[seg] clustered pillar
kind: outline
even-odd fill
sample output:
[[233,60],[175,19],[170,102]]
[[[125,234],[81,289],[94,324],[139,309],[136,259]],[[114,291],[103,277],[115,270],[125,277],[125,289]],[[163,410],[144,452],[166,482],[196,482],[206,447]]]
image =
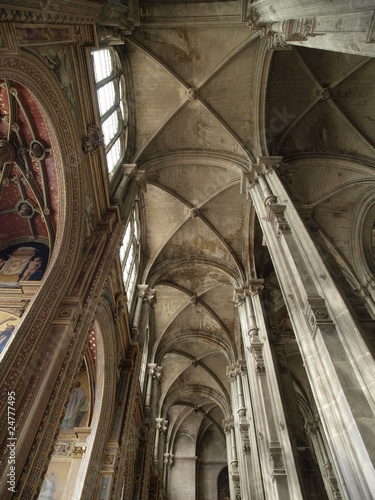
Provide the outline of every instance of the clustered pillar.
[[[246,176],[248,180],[247,191],[255,208],[279,283],[309,381],[319,416],[319,420],[333,464],[327,456],[327,467],[322,472],[333,491],[339,483],[345,497],[352,498],[371,498],[375,489],[375,404],[372,388],[375,377],[375,366],[371,344],[368,340],[368,335],[349,303],[326,254],[317,234],[312,233],[307,223],[283,184],[278,169],[282,161],[282,157],[261,157]],[[302,493],[298,486],[301,476],[294,462],[293,448],[290,443],[276,377],[278,370],[273,363],[259,289],[251,282],[239,294],[240,315],[257,431],[260,438],[260,454],[263,472],[267,470],[264,458],[264,447],[269,448],[273,485],[284,494],[288,490],[291,498],[299,498]],[[340,492],[329,495],[335,499]],[[324,446],[320,445],[323,459]],[[267,478],[264,483],[267,489]]]

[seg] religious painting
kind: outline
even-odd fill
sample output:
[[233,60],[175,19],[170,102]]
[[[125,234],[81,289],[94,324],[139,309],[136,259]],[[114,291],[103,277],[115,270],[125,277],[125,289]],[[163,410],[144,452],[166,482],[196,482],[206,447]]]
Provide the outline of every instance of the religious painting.
[[228,467],[224,467],[221,471],[218,476],[217,482],[218,488],[218,500],[230,500],[229,482],[228,471]]
[[3,352],[9,341],[13,336],[20,318],[14,315],[4,311],[0,311],[0,358]]
[[23,242],[8,247],[0,251],[0,287],[18,287],[20,281],[41,281],[47,266],[49,255],[49,247],[41,242]]
[[44,479],[38,498],[38,500],[64,500],[64,490],[66,489],[71,463],[71,459],[58,459],[52,458],[47,472]]
[[90,394],[88,376],[86,370],[78,374],[77,380],[74,385],[64,417],[62,424],[62,430],[67,429],[73,429],[76,427],[84,427],[88,425],[89,412],[90,406]]

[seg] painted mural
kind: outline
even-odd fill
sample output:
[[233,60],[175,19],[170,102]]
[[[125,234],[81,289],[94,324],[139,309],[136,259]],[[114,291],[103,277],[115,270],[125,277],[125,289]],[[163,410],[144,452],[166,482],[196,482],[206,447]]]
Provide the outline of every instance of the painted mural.
[[67,406],[62,424],[62,430],[67,429],[74,429],[74,427],[85,427],[88,423],[90,404],[90,394],[88,377],[86,371],[79,373],[76,383],[75,383]]
[[47,266],[49,255],[49,247],[41,242],[23,242],[8,247],[0,251],[0,287],[18,287],[20,281],[39,281],[42,279]]
[[0,358],[4,350],[8,343],[12,338],[15,332],[18,323],[20,318],[14,315],[4,311],[0,311]]
[[62,500],[66,498],[64,492],[67,488],[68,478],[72,463],[71,459],[61,458],[63,459],[52,459],[42,485],[38,498],[38,500]]

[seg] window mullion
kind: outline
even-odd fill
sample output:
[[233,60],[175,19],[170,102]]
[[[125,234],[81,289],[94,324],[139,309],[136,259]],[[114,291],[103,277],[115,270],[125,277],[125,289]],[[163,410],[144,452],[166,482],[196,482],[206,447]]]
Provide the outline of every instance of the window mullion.
[[116,100],[114,104],[100,117],[101,124],[105,122],[108,117],[112,114],[118,109],[120,105],[119,101]]
[[105,148],[106,153],[110,150],[116,141],[120,136],[123,130],[123,127],[121,127],[116,133]]

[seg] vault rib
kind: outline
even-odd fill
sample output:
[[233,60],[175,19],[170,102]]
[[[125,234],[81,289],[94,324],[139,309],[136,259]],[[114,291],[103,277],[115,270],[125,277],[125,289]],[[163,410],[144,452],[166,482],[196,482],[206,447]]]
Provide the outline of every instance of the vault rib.
[[[168,234],[160,246],[150,258],[144,272],[146,278],[155,261],[165,247],[174,235],[181,229],[183,225],[191,219],[191,218],[188,212],[185,217],[181,219],[178,223]],[[239,270],[241,269],[241,265],[233,251],[224,240],[222,236],[206,218],[199,214],[198,217],[214,234],[219,240],[222,245],[223,245],[234,261]],[[192,205],[171,189],[155,181],[148,181],[148,183],[158,187],[177,199],[189,209],[193,208]],[[214,197],[228,189],[240,181],[232,181],[224,186],[219,192],[215,191],[213,195],[204,200],[196,206],[200,208],[203,206]]]
[[215,67],[211,73],[204,78],[197,84],[197,88],[200,89],[210,81],[230,62],[240,53],[260,37],[260,31],[257,31],[252,34],[245,40],[232,49],[232,51],[227,54],[220,63]]

